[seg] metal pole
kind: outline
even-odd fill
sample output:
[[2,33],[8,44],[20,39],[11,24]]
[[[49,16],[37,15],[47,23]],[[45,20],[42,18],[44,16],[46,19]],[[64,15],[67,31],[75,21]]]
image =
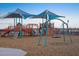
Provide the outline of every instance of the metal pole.
[[42,20],[42,24],[40,24],[41,29],[40,27],[40,32],[39,35],[40,33],[40,38],[38,40],[38,45],[40,45],[40,40],[42,39],[43,33],[43,17]]
[[18,18],[18,23],[20,23],[20,18]]
[[[14,28],[15,32],[15,36],[17,37],[16,32],[16,28],[17,22],[17,18],[15,18],[15,30]],[[16,48],[18,48],[18,43],[16,41]]]
[[22,18],[19,18],[20,27],[19,32],[19,38],[22,38]]
[[14,36],[15,34],[15,17],[14,19]]
[[15,24],[15,34],[17,37],[16,33],[17,27],[16,29],[17,23],[17,19],[16,17]]
[[21,17],[21,21],[20,30],[20,38],[22,38],[22,19]]
[[52,35],[54,36],[55,32],[54,31],[54,23],[51,25],[53,25],[52,29],[53,31]]
[[65,37],[64,26],[64,22],[62,26],[63,26],[63,37],[65,43]]
[[46,25],[45,23],[46,27],[46,38],[44,40],[44,46],[45,48],[47,44],[48,34],[48,20],[49,20],[47,12],[46,13]]
[[71,33],[69,31],[69,25],[68,27],[69,20],[67,20],[67,32],[71,42],[72,43]]

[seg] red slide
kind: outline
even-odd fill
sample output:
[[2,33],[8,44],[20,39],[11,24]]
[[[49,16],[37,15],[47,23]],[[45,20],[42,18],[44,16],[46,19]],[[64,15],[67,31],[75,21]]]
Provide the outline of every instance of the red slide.
[[[3,29],[3,32],[1,36],[6,36],[6,34],[7,34],[15,29],[4,28],[6,29]],[[22,28],[22,32],[27,33],[31,35],[32,35],[32,28]],[[16,27],[15,30],[17,33],[19,31],[18,27]]]
[[4,36],[10,32],[11,30],[7,28],[3,29],[3,32],[1,36]]

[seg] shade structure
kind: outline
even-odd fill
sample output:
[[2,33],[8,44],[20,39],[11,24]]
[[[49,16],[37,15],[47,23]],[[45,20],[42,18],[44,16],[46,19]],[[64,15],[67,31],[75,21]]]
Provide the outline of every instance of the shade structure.
[[[10,13],[3,17],[4,18],[14,18],[14,29],[16,25],[18,20],[19,20],[19,23],[22,24],[24,18],[25,19],[29,17],[33,16],[35,15],[22,11],[21,9],[17,8],[16,10]],[[22,26],[20,26],[19,32],[18,36],[19,35],[18,37],[22,37]]]
[[51,20],[56,19],[60,17],[64,17],[65,16],[60,16],[47,10],[46,10],[41,13],[37,15],[32,17],[33,18],[43,18],[47,19],[47,14],[48,16],[50,21]]
[[[60,17],[65,17],[63,16],[56,15],[56,14],[51,12],[47,10],[46,10],[41,13],[37,15],[32,17],[33,18],[42,18],[46,19],[45,23],[46,27],[46,37],[43,42],[44,47],[46,47],[48,36],[48,21],[55,19],[58,19]],[[40,33],[41,35],[42,38],[42,34],[44,33],[44,25],[42,25],[42,32]],[[40,44],[40,40],[38,40],[38,44]],[[43,23],[43,20],[42,21]]]
[[3,17],[4,18],[24,18],[25,19],[29,17],[33,16],[35,15],[22,11],[21,9],[17,8],[15,11],[10,13]]

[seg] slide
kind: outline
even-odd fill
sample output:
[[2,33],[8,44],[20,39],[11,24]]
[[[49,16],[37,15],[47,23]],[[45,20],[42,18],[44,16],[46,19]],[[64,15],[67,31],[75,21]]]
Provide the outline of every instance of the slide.
[[8,29],[3,29],[3,34],[2,32],[1,37],[5,37],[6,35],[7,34],[12,31]]

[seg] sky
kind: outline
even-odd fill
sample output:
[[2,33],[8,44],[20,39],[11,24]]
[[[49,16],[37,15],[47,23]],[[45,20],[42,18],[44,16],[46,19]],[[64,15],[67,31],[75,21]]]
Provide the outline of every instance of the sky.
[[[78,27],[79,29],[79,3],[0,3],[0,17],[1,17],[9,13],[14,11],[18,8],[24,11],[32,14],[37,14],[35,15],[39,14],[45,10],[48,10],[56,14],[61,16],[65,16],[66,17],[61,19],[66,22],[67,22],[68,19],[69,21],[69,27],[77,28]],[[13,24],[13,20],[5,19],[6,20],[0,19],[0,28],[3,28],[9,25],[12,25]],[[30,19],[32,20],[26,19],[28,20],[24,20],[24,24],[29,23],[33,23],[31,22],[35,23],[39,23],[40,21],[39,19],[38,21],[35,19]],[[56,20],[50,22],[55,22],[56,26],[61,27],[59,26],[58,25],[60,24],[61,26],[61,23],[60,21]]]

